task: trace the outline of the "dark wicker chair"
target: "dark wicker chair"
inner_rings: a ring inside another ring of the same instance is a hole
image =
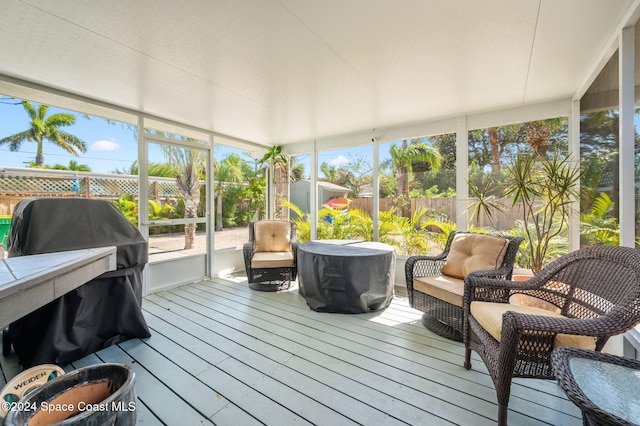
[[[512,377],[554,379],[554,373],[551,366],[551,353],[555,346],[578,346],[584,349],[584,343],[588,342],[593,350],[600,351],[610,336],[620,334],[634,327],[640,320],[640,251],[624,247],[598,246],[583,249],[564,255],[527,281],[517,282],[491,279],[469,275],[465,280],[464,313],[465,368],[471,368],[470,357],[472,350],[476,351],[485,363],[495,385],[499,407],[498,424],[506,425]],[[502,313],[498,341],[479,321],[480,315],[487,312],[486,307]],[[518,293],[525,294],[546,305],[546,309],[510,304],[507,310],[503,304],[509,303],[510,296]],[[559,340],[568,338],[581,345],[568,344]],[[470,304],[478,302],[493,302],[488,304]],[[555,308],[556,312],[549,312],[549,307]]]
[[[640,370],[640,360],[632,359],[599,352],[581,350],[567,347],[563,347],[552,350],[552,366],[557,380],[569,399],[581,409],[583,417],[583,424],[588,426],[607,425],[634,426],[640,423],[638,419],[630,420],[628,415],[623,418],[607,411],[593,402],[583,391],[577,382],[569,360],[573,358],[580,358],[590,361],[629,368],[628,376],[637,375]],[[601,388],[603,392],[609,392],[612,386],[619,385],[623,387],[623,383],[603,383]],[[617,413],[622,415],[629,414],[623,401],[618,401],[617,407],[626,413]],[[615,398],[621,395],[610,394],[608,398]],[[602,369],[603,374],[610,369]],[[590,369],[589,378],[592,374]],[[633,397],[637,395],[627,395]]]
[[[295,224],[287,221],[273,220],[266,220],[257,223],[264,224],[272,224],[280,227],[283,231],[283,235],[271,235],[281,241],[281,246],[285,241],[287,246],[286,251],[274,251],[270,249],[262,253],[273,258],[262,259],[258,267],[254,256],[256,253],[256,249],[260,250],[260,246],[256,242],[256,222],[253,222],[249,223],[249,241],[243,245],[243,252],[247,279],[251,289],[263,291],[277,291],[289,288],[291,282],[297,278],[297,255],[296,228]],[[286,255],[291,258],[289,262],[283,261],[277,258],[278,255]]]
[[[459,234],[473,234],[468,232],[454,231],[449,236],[443,252],[435,256],[412,256],[407,259],[405,266],[406,282],[410,306],[423,312],[422,323],[430,330],[439,335],[452,340],[462,341],[463,321],[463,311],[462,307],[463,293],[463,283],[461,282],[458,288],[452,289],[451,297],[444,298],[425,293],[414,288],[414,279],[424,277],[440,275],[443,266],[447,260],[454,237]],[[472,274],[500,279],[511,279],[514,264],[518,249],[523,239],[519,237],[501,236],[509,241],[501,266],[493,270],[476,271]]]

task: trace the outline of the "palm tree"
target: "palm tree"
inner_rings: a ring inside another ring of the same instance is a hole
[[[296,157],[291,157],[290,162],[290,181],[293,182],[304,179],[305,175],[305,169],[304,164],[298,162]]]
[[[487,131],[491,148],[492,169],[492,173],[497,176],[501,175],[500,174],[501,166],[500,162],[499,131],[498,127],[489,127]]]
[[[402,141],[402,146],[392,145],[389,152],[391,156],[392,163],[396,169],[396,180],[397,184],[396,195],[401,195],[408,192],[408,185],[409,177],[408,173],[413,171],[413,165],[422,162],[427,163],[431,171],[435,172],[439,170],[441,165],[441,156],[437,149],[417,139],[413,139],[408,145],[406,139]]]
[[[198,208],[200,201],[200,175],[205,171],[205,156],[203,151],[175,147],[171,146],[163,145],[161,149],[171,165],[175,167],[176,173],[175,175],[178,188],[183,198],[185,206],[184,218],[196,218]],[[194,247],[196,229],[197,223],[189,223],[185,225],[185,249],[190,249]]]
[[[223,183],[237,183],[243,181],[243,167],[244,160],[237,154],[233,153],[219,162],[214,164],[214,175],[216,183],[216,195],[217,199],[215,225],[215,231],[223,231],[223,226],[222,219],[223,215],[222,210],[222,201]]]
[[[289,217],[289,210],[285,210],[281,202],[289,199],[289,170],[288,157],[282,153],[282,146],[275,145],[270,147],[264,155],[259,161],[260,166],[269,166],[273,173],[273,178],[275,195],[271,201],[275,217],[286,219]]]
[[[166,177],[170,178],[176,176],[176,171],[174,166],[168,163],[148,163],[148,176],[161,177]],[[139,175],[139,165],[136,159],[129,167],[125,167],[121,170],[117,169],[110,173],[118,174]]]
[[[349,183],[355,180],[354,174],[350,171],[343,167],[336,167],[325,162],[320,164],[320,170],[323,174],[326,180],[327,181],[341,186],[350,187]]]
[[[78,171],[85,172],[90,172],[92,171],[90,167],[88,165],[84,164],[80,164],[76,161],[74,160],[70,160],[68,165],[57,164],[53,166],[53,169],[64,170]]]
[[[427,163],[429,169],[434,172],[438,171],[441,166],[442,157],[436,148],[428,145],[418,139],[413,139],[408,145],[406,139],[402,141],[402,146],[392,145],[389,152],[391,156],[392,165],[396,168],[396,196],[401,196],[408,195],[409,187],[409,173],[413,171],[414,164],[419,163]],[[399,210],[397,215],[402,216],[402,212]]]
[[[86,153],[86,144],[77,137],[61,130],[59,128],[73,125],[77,119],[73,114],[67,113],[59,113],[46,116],[49,106],[41,104],[37,109],[28,101],[23,101],[22,104],[29,116],[31,120],[29,129],[24,131],[4,138],[0,140],[0,145],[9,144],[9,150],[14,152],[19,150],[23,142],[27,141],[36,142],[37,149],[35,162],[36,166],[44,166],[43,143],[45,139],[73,154],[77,156],[79,152]]]
[[[539,121],[535,121],[522,124],[527,144],[531,147],[535,154],[541,157],[545,156],[549,150],[557,149],[558,141],[563,141],[566,134],[567,121],[566,117],[558,117]]]

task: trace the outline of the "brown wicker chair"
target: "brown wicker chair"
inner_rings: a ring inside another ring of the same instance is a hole
[[[512,377],[554,379],[554,373],[551,366],[551,354],[554,347],[567,346],[600,351],[610,336],[625,332],[640,322],[640,251],[623,247],[598,246],[579,250],[561,257],[527,281],[517,282],[490,279],[471,275],[465,279],[464,316],[465,368],[471,368],[470,357],[472,350],[476,351],[485,363],[495,385],[499,409],[498,425],[506,425]],[[516,294],[531,299],[526,306],[513,303]]]
[[[288,288],[292,280],[297,279],[297,254],[296,229],[295,224],[287,221],[277,220],[266,220],[257,222],[250,222],[249,227],[249,241],[243,245],[243,252],[247,277],[250,288],[262,291],[276,291]]]
[[[437,282],[426,284],[421,279],[428,277],[439,280],[442,275],[442,268],[448,260],[454,238],[458,235],[472,235],[485,236],[485,234],[477,234],[465,232],[454,231],[449,236],[443,252],[435,256],[412,256],[407,259],[405,266],[406,284],[411,307],[423,311],[422,322],[428,329],[439,335],[452,340],[462,341],[463,321],[463,309],[464,281],[460,278],[444,277],[441,284]],[[488,270],[478,270],[471,273],[482,276],[505,279],[510,279],[519,245],[524,239],[517,237],[504,236],[499,238],[509,240],[502,260],[498,267]]]

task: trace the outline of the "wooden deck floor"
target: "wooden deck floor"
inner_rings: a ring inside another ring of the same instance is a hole
[[[104,349],[69,366],[67,370],[101,362],[118,362],[132,365],[136,374],[138,424],[194,425],[198,424],[241,425],[264,424],[276,425],[305,424],[330,425],[356,424],[369,425],[445,425],[494,425],[497,412],[494,387],[481,361],[474,355],[473,369],[463,369],[463,348],[461,344],[437,337],[422,326],[419,312],[409,308],[406,298],[398,295],[387,309],[377,312],[353,315],[312,312],[297,291],[266,293],[249,290],[246,283],[215,279],[147,296],[142,306],[153,337],[143,340],[135,339]],[[581,425],[580,411],[566,398],[555,381],[515,380],[510,404],[509,423],[515,425]],[[4,372],[8,379],[17,372],[13,356],[1,360]]]

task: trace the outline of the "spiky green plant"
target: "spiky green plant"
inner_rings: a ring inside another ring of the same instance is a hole
[[[392,208],[388,211],[379,213],[380,225],[379,241],[398,247],[398,254],[404,255],[423,254],[429,252],[429,240],[426,232],[421,224],[427,212],[427,208],[420,208],[415,211],[411,218],[397,216],[395,208]]]
[[[299,207],[287,200],[282,200],[282,205],[290,210],[295,213],[290,220],[296,225],[296,238],[298,242],[305,242],[310,241],[310,222],[307,215],[304,213],[302,211]]]
[[[457,229],[457,225],[455,223],[448,221],[446,217],[436,216],[432,217],[428,217],[422,222],[421,226],[425,231],[427,237],[431,244],[436,250],[443,250],[448,239],[449,234]]]
[[[363,211],[356,209],[351,209],[345,212],[328,208],[323,208],[318,213],[319,219],[317,233],[318,239],[358,240],[372,240],[373,234],[372,219]]]
[[[519,250],[528,252],[521,257],[529,263],[521,266],[530,268],[536,275],[550,260],[556,238],[562,237],[568,225],[572,202],[578,199],[578,185],[581,175],[579,167],[571,162],[571,156],[555,153],[547,157],[543,157],[532,154],[520,154],[506,170],[507,183],[504,193],[511,198],[511,208],[519,207],[522,214],[520,227],[527,242]],[[483,212],[490,216],[502,208],[490,199],[492,193],[489,189],[470,184],[471,191],[479,199],[473,207],[475,212]]]
[[[137,226],[138,222],[138,204],[132,200],[132,195],[121,195],[117,201],[112,201],[133,225]]]
[[[619,245],[619,241],[620,237],[618,223],[615,217],[611,215],[615,204],[606,193],[601,193],[595,200],[589,212],[581,214],[580,218],[581,224],[580,228],[581,242],[581,246],[598,245]]]
[[[533,251],[531,245],[535,247],[538,242],[529,238],[536,238],[535,228],[533,224],[528,225],[530,229],[525,229],[526,223],[521,220],[516,220],[512,229],[508,230],[508,234],[515,237],[523,237],[524,239],[519,248],[515,263],[520,266],[529,268],[532,263],[530,256]],[[545,257],[545,264],[547,264],[568,252],[568,229],[565,227],[558,233],[553,232],[554,236],[547,242]]]
[[[159,204],[153,200],[148,200],[150,220],[155,220],[170,219],[174,217],[175,210],[172,206],[168,204],[162,205]]]

